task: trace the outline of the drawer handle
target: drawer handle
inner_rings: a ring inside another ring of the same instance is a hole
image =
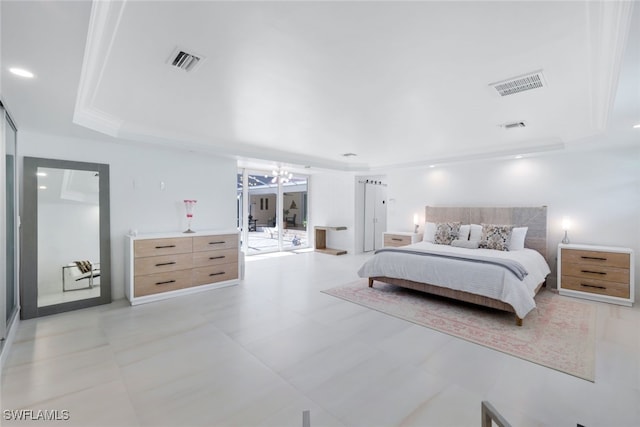
[[[175,280],[168,280],[170,281],[157,282],[154,284],[159,285],[174,283],[177,281]]]
[[[391,240],[396,241],[401,241],[404,239],[398,238],[391,238]]]
[[[209,274],[210,278],[212,276],[224,275],[225,273],[224,271],[222,272],[213,273]]]
[[[581,283],[581,286],[586,287],[600,289],[605,290],[608,289],[604,286],[601,286],[585,284]]]
[[[599,257],[581,256],[582,259],[594,260],[603,261],[607,261],[607,258]]]
[[[173,248],[177,246],[175,245],[165,245],[163,246],[155,246],[156,249],[171,248]]]
[[[226,243],[226,241],[215,241],[213,242],[209,242],[209,245],[213,245],[222,244]]]
[[[175,262],[168,262],[164,263],[161,263],[155,264],[156,267],[169,265],[173,265],[177,263]]]
[[[209,257],[209,261],[210,260],[222,259],[226,257],[224,256],[216,256],[214,257]]]
[[[582,273],[587,273],[594,274],[605,275],[608,273],[604,272],[595,271],[585,270],[581,270]]]

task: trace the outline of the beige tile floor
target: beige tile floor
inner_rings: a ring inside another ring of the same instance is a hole
[[[480,402],[487,399],[515,426],[640,426],[640,310],[597,303],[598,328],[596,382],[588,382],[322,294],[320,290],[356,279],[356,271],[367,255],[331,256],[312,252],[265,258],[248,258],[244,284],[131,308],[122,300],[110,305],[22,322],[2,373],[1,395],[2,425],[127,426],[302,426],[302,410],[311,410],[311,426],[480,426]],[[70,420],[44,423],[7,420],[5,409],[68,410]]]

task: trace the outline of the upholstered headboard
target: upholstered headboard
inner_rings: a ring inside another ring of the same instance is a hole
[[[537,250],[542,254],[550,265],[547,255],[547,206],[533,207],[438,207],[426,206],[425,211],[425,221],[434,222],[459,221],[463,224],[508,224],[516,226],[524,226],[528,227],[525,243],[525,247]]]

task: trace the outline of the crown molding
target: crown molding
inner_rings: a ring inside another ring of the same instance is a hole
[[[586,1],[586,10],[587,28],[589,32],[588,46],[590,59],[589,70],[591,82],[591,119],[594,130],[603,131],[607,128],[609,117],[613,107],[629,31],[631,23],[633,8],[633,2],[627,1],[601,1]]]
[[[94,106],[95,98],[101,82],[105,66],[108,61],[116,34],[126,5],[127,0],[93,0],[87,36],[80,80],[76,100],[73,122],[79,125],[116,137],[122,125],[122,120],[108,113],[101,111]]]
[[[526,145],[512,146],[499,146],[489,150],[485,151],[468,152],[464,154],[426,159],[416,161],[397,164],[383,165],[378,165],[368,168],[372,172],[403,168],[421,168],[435,166],[443,166],[489,160],[494,160],[512,158],[517,155],[530,156],[548,152],[564,150],[566,147],[564,142],[559,138],[550,138],[545,140],[531,141]]]

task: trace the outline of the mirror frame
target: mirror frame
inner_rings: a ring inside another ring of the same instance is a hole
[[[103,164],[31,157],[23,157],[23,190],[21,224],[21,293],[21,318],[26,319],[60,313],[103,304],[112,303],[111,290],[110,201],[109,170],[109,164]],[[99,207],[100,213],[99,226],[100,248],[100,296],[46,306],[38,307],[38,185],[36,173],[39,167],[47,168],[89,171],[97,171],[99,175]]]

